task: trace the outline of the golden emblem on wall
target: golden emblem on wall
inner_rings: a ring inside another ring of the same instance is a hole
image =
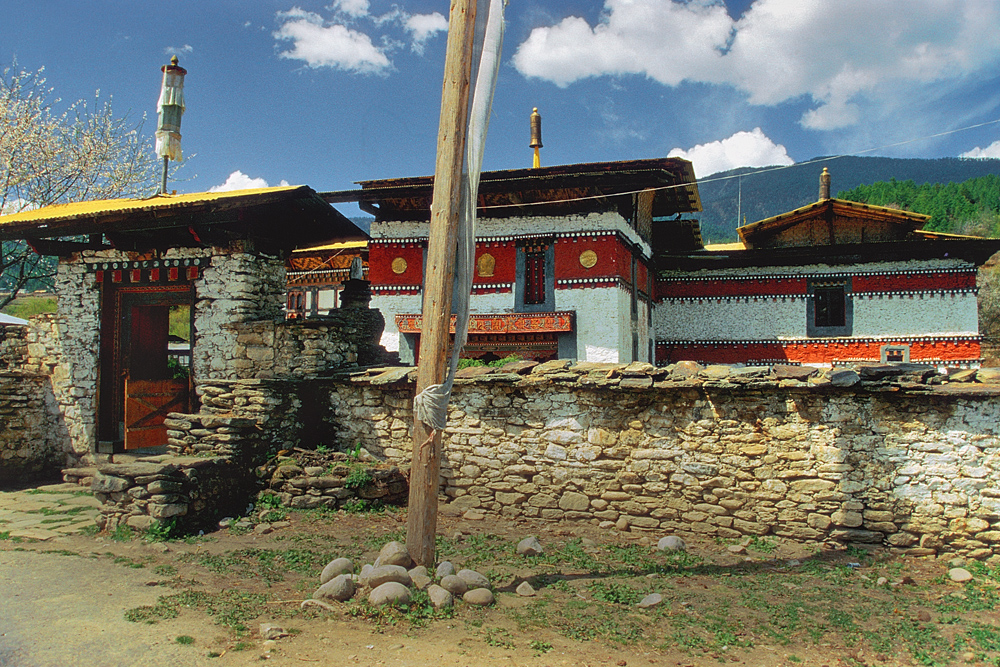
[[[494,276],[496,259],[489,253],[484,253],[477,259],[477,273],[479,277],[490,277]]]
[[[402,257],[396,257],[391,264],[391,268],[393,272],[397,274],[401,274],[405,272],[407,268],[407,264],[406,260]]]
[[[585,268],[589,269],[596,265],[598,257],[595,251],[589,249],[582,252],[579,257],[580,264]]]

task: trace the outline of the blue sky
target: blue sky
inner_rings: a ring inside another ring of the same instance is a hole
[[[708,0],[510,0],[501,70],[486,147],[484,169],[530,167],[528,116],[537,105],[543,117],[543,165],[681,155],[694,160],[698,177],[733,167],[801,162],[819,155],[855,154],[903,157],[1000,156],[1000,96],[1000,2],[991,0]],[[5,19],[0,26],[0,64],[32,70],[44,67],[48,84],[62,100],[113,96],[116,112],[148,116],[143,133],[152,136],[162,66],[175,53],[188,71],[182,132],[186,162],[173,188],[187,193],[224,185],[307,184],[320,191],[351,188],[357,180],[425,175],[433,172],[446,34],[447,0],[171,0],[1,0]]]

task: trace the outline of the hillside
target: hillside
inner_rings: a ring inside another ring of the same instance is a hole
[[[704,240],[714,243],[736,240],[737,218],[739,192],[742,185],[742,216],[747,224],[815,202],[818,196],[819,176],[824,166],[830,170],[832,177],[832,192],[837,193],[853,189],[861,185],[894,179],[901,181],[912,180],[915,184],[960,182],[982,176],[1000,174],[1000,160],[950,158],[928,159],[906,159],[850,156],[827,159],[820,158],[786,168],[745,168],[717,173],[700,179],[699,186],[704,212],[699,215]],[[725,178],[739,176],[743,178]]]

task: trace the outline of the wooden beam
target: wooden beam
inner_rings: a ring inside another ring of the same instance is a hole
[[[451,4],[430,224],[423,307],[424,332],[421,341],[416,392],[420,392],[430,385],[442,383],[447,372],[447,354],[449,346],[449,329],[462,191],[462,173],[465,151],[476,4],[476,0],[452,0]],[[432,567],[435,557],[435,542],[442,433],[430,430],[415,417],[414,421],[406,545],[411,557],[419,564]]]

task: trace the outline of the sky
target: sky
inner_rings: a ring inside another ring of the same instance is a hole
[[[529,116],[535,106],[543,117],[542,165],[678,156],[692,160],[698,177],[741,166],[791,165],[822,155],[876,155],[894,157],[1000,157],[1000,1],[983,0],[509,0],[499,76],[485,149],[484,170],[530,167]],[[349,189],[362,180],[433,174],[449,4],[444,0],[0,0],[0,66],[43,71],[59,107],[78,99],[112,99],[115,111],[138,121],[147,116],[141,132],[153,137],[162,66],[175,54],[187,71],[182,132],[185,162],[170,186],[180,192],[301,183],[320,191]]]

